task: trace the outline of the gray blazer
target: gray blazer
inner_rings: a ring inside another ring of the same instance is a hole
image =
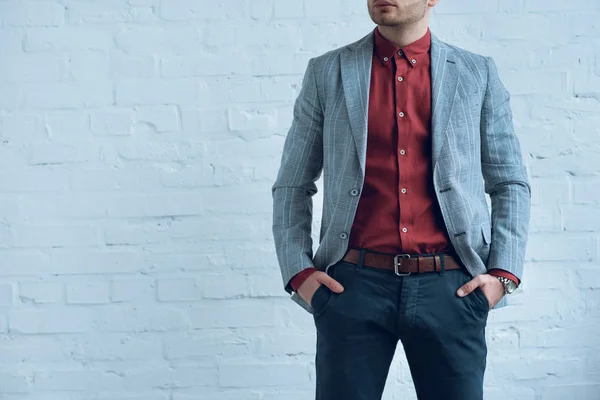
[[[530,214],[530,188],[518,141],[514,131],[508,91],[500,81],[494,60],[444,43],[432,34],[431,55],[432,93],[432,143],[433,181],[447,231],[458,255],[473,276],[494,268],[505,269],[521,279],[523,270]],[[294,108],[292,124],[285,141],[280,168],[272,189],[273,201],[273,234],[285,290],[292,295],[292,299],[311,314],[313,309],[289,286],[290,279],[305,268],[314,267],[324,271],[342,259],[348,247],[348,239],[364,182],[366,156],[368,104],[374,35],[373,31],[359,41],[310,60]],[[313,257],[311,232],[313,203],[311,198],[317,191],[315,183],[323,175],[324,199],[318,249]],[[491,216],[484,193],[489,193],[491,201]],[[496,307],[507,305],[504,298]]]

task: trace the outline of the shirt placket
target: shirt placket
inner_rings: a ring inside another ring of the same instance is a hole
[[[397,187],[399,207],[399,229],[400,241],[402,248],[406,248],[410,246],[410,229],[409,225],[410,215],[409,202],[405,200],[408,193],[408,181],[410,174],[409,170],[410,166],[409,159],[410,155],[409,140],[410,130],[409,117],[406,113],[407,107],[407,99],[408,91],[406,87],[407,82],[406,77],[409,67],[401,49],[395,56],[394,80],[395,84],[396,123],[397,129],[397,149],[398,183]]]

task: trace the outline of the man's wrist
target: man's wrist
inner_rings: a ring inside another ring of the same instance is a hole
[[[319,270],[313,267],[309,267],[301,271],[293,277],[290,281],[290,285],[295,293],[296,292],[297,292],[299,287],[302,285],[307,278],[315,272]]]
[[[495,268],[497,269],[488,270],[488,274],[497,277],[503,277],[509,279],[515,283],[517,287],[518,286],[520,285],[520,281],[516,276],[509,272],[505,270]]]

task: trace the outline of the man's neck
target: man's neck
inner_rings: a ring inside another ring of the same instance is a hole
[[[416,41],[421,38],[427,33],[428,25],[428,21],[425,19],[414,24],[407,26],[383,26],[379,25],[378,28],[382,36],[397,46],[402,47],[406,46]]]

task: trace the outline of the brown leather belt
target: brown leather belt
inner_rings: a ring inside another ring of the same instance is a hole
[[[413,273],[436,272],[441,271],[442,259],[443,256],[444,270],[450,270],[461,269],[462,265],[450,254],[437,253],[434,255],[411,255],[405,254],[393,255],[374,253],[366,251],[363,262],[364,266],[394,271],[395,274],[400,276],[409,275]],[[349,249],[342,261],[358,264],[360,257],[360,251],[355,249]]]

